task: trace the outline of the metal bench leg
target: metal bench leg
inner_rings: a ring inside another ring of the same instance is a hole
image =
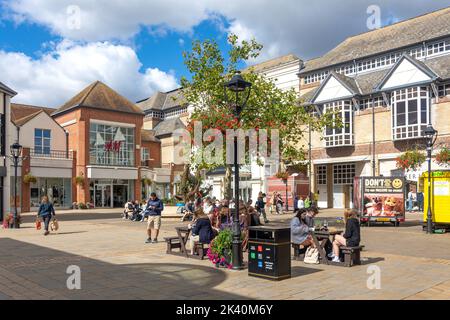
[[[353,263],[355,265],[361,265],[360,252],[360,250],[358,250],[354,252]]]

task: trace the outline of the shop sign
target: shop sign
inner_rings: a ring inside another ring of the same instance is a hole
[[[405,172],[405,176],[406,180],[414,182],[418,182],[423,172],[422,170],[409,170]]]
[[[121,141],[112,141],[112,140],[105,143],[105,151],[108,152],[119,152],[120,150],[121,145]]]

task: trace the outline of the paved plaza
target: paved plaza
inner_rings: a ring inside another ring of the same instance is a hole
[[[57,233],[44,237],[41,232],[34,229],[33,216],[24,217],[25,222],[20,230],[0,229],[0,299],[218,299],[222,300],[245,299],[450,299],[450,234],[427,235],[423,233],[419,214],[410,214],[406,223],[397,228],[390,225],[362,228],[362,242],[366,247],[362,254],[363,265],[350,268],[321,265],[308,265],[298,261],[292,261],[292,279],[277,282],[247,276],[247,271],[236,271],[216,268],[207,260],[188,259],[165,254],[165,243],[145,244],[146,234],[146,223],[125,221],[119,218],[120,210],[97,210],[59,214],[61,228]],[[67,268],[73,264],[81,269],[81,290],[68,290],[67,285]],[[183,224],[169,212],[164,218],[160,238],[175,235],[174,227]],[[378,266],[380,271],[380,289],[368,288],[369,266]],[[281,216],[269,216],[272,222],[278,224],[288,224],[291,214]],[[340,215],[337,211],[323,210],[320,215],[329,217]]]

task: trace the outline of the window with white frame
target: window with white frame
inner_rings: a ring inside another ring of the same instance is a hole
[[[337,164],[333,165],[333,181],[334,185],[352,185],[354,181],[355,173],[356,169],[355,168],[355,164]]]
[[[326,185],[327,183],[327,166],[325,165],[319,165],[318,167],[317,165],[316,179],[317,185]]]
[[[41,129],[35,128],[34,145],[34,150],[35,154],[50,154],[51,136],[51,130],[47,129]]]
[[[372,106],[377,107],[381,107],[385,105],[384,101],[382,96],[378,96],[371,99],[369,98],[365,99],[361,99],[359,102],[359,110],[363,110],[372,108]]]
[[[147,161],[151,158],[150,157],[149,149],[145,147],[142,147],[141,150],[141,159],[142,165],[144,165],[145,166]]]
[[[391,94],[392,112],[392,131],[394,140],[401,140],[422,137],[423,135],[423,131],[429,122],[429,101],[429,87],[412,87],[395,91]]]
[[[446,83],[438,86],[438,95],[439,97],[443,97],[450,96],[450,83]]]
[[[329,112],[333,113],[333,125],[325,127],[324,141],[325,139],[325,147],[348,146],[353,145],[353,114],[352,101],[348,100],[342,100],[324,104],[324,111],[325,113]]]

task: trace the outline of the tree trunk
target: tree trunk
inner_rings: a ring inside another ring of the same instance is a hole
[[[231,180],[232,176],[232,169],[231,165],[226,165],[226,170],[224,180],[224,199],[231,200],[232,198]]]

